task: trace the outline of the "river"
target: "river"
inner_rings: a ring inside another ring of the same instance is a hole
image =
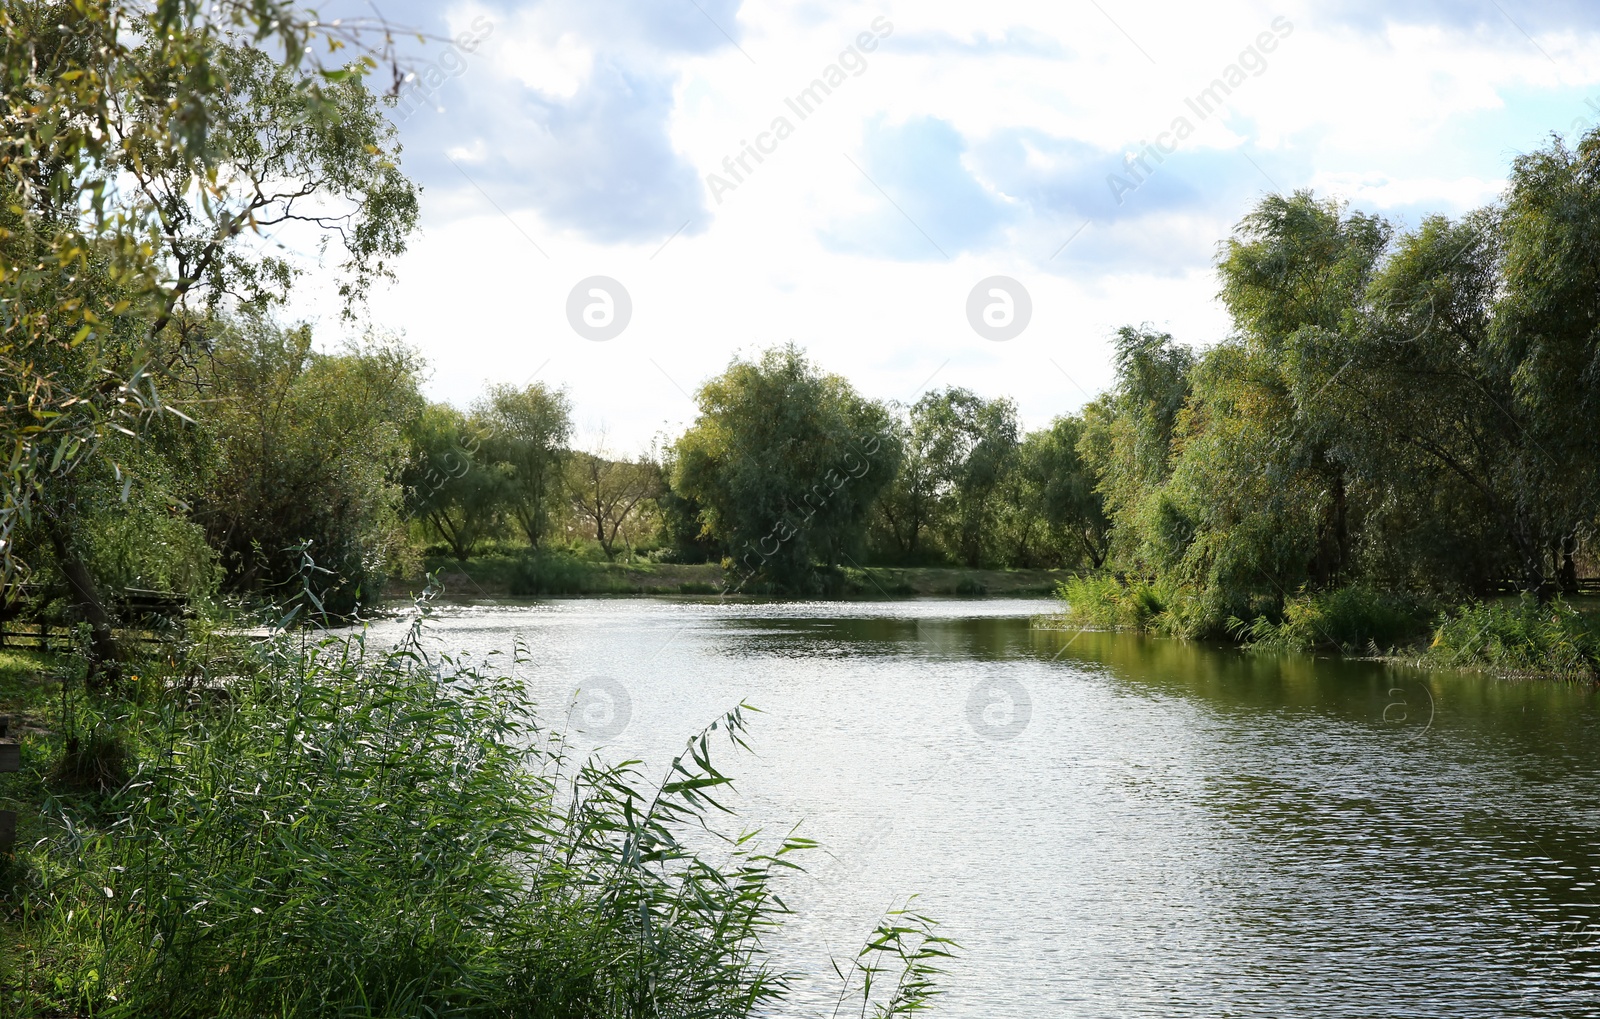
[[[977,1019],[1095,1016],[1600,1016],[1600,888],[1600,706],[1592,689],[1303,656],[1254,657],[1228,649],[1126,635],[1041,629],[1031,619],[1058,606],[1035,600],[742,604],[620,599],[442,608],[428,630],[435,645],[483,657],[525,642],[532,658],[523,671],[546,719],[575,728],[579,745],[661,767],[691,734],[743,700],[753,704],[751,754],[723,753],[718,762],[737,776],[741,823],[781,834],[793,824],[828,847],[786,889],[797,915],[774,945],[779,964],[806,975],[794,1015],[826,1015],[836,984],[827,959],[852,954],[882,911],[911,895],[965,949],[946,973],[936,1015]]]

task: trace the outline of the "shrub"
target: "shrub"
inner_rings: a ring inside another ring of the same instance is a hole
[[[574,595],[594,591],[598,585],[597,569],[564,554],[540,552],[524,556],[512,566],[508,581],[509,593],[514,596]]]
[[[1562,599],[1543,604],[1528,594],[1516,600],[1474,604],[1442,616],[1424,660],[1449,667],[1485,667],[1504,672],[1600,679],[1600,623],[1586,617]]]
[[[1278,620],[1262,614],[1249,623],[1237,618],[1229,619],[1228,632],[1252,649],[1280,651],[1308,651],[1319,648],[1354,653],[1369,651],[1375,654],[1426,634],[1427,610],[1417,599],[1359,584],[1343,588],[1294,596],[1286,600]]]
[[[1148,631],[1160,629],[1158,622],[1167,610],[1166,601],[1152,585],[1138,580],[1124,581],[1107,573],[1069,578],[1058,586],[1057,595],[1067,603],[1066,620],[1069,624],[1094,629]]]

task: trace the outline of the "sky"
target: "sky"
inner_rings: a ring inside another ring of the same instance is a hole
[[[1218,243],[1264,194],[1308,189],[1409,226],[1430,214],[1457,215],[1496,200],[1514,156],[1600,123],[1600,4],[1589,0],[1361,0],[1166,2],[1151,0],[760,2],[741,0],[374,0],[386,19],[438,38],[401,44],[412,74],[393,110],[405,171],[422,186],[422,220],[392,283],[372,295],[363,326],[400,335],[428,360],[427,396],[467,407],[489,382],[561,386],[572,402],[579,446],[628,456],[693,422],[695,389],[738,357],[791,341],[871,398],[909,403],[924,391],[953,385],[1015,400],[1027,428],[1075,410],[1111,383],[1110,339],[1120,325],[1150,325],[1198,347],[1224,340],[1229,330],[1213,267]],[[288,314],[315,322],[320,343],[337,347],[346,333],[314,247],[275,237],[312,268]],[[370,14],[372,4],[335,0],[323,17]]]

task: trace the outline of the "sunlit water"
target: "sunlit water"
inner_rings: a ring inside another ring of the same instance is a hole
[[[828,847],[786,889],[797,915],[774,945],[780,965],[806,975],[793,1015],[828,1015],[837,985],[828,958],[853,954],[881,912],[910,896],[964,946],[935,1014],[955,1017],[1158,1016],[1600,1016],[1600,898],[1594,862],[1600,831],[1600,713],[1593,690],[1304,657],[1276,658],[1131,636],[1037,629],[1030,618],[1056,608],[1046,601],[990,601],[753,605],[591,600],[442,610],[430,629],[432,642],[479,657],[525,642],[532,659],[522,670],[547,720],[585,729],[574,740],[660,768],[692,733],[744,700],[763,710],[750,723],[754,755],[724,753],[719,761],[739,776],[740,823],[781,835],[793,824]]]

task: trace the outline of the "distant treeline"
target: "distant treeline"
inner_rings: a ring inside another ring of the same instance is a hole
[[[1278,616],[1294,593],[1358,585],[1455,597],[1483,594],[1506,582],[1541,595],[1574,590],[1580,574],[1593,573],[1600,480],[1600,132],[1572,151],[1558,141],[1515,162],[1503,201],[1455,220],[1433,216],[1411,231],[1305,193],[1264,198],[1220,248],[1217,269],[1234,330],[1223,342],[1199,351],[1151,328],[1124,327],[1115,338],[1115,385],[1080,410],[1024,434],[1013,402],[953,387],[929,392],[908,406],[871,400],[790,345],[738,360],[697,391],[698,416],[688,430],[632,458],[575,446],[568,397],[547,385],[491,386],[465,411],[420,396],[421,360],[402,344],[378,336],[333,354],[314,351],[309,331],[240,312],[212,319],[188,374],[170,383],[167,398],[195,420],[159,415],[138,437],[110,435],[95,465],[74,477],[70,543],[42,517],[18,530],[18,558],[47,579],[62,547],[99,585],[249,595],[302,586],[311,561],[325,605],[342,612],[378,597],[390,576],[415,576],[429,548],[464,559],[492,543],[679,562],[722,562],[739,583],[798,593],[829,590],[845,566],[950,564],[1107,571],[1147,590],[1172,632],[1219,635],[1234,621]]]
[[[755,361],[738,360],[699,391],[700,417],[686,433],[630,460],[570,447],[570,409],[564,393],[539,384],[520,389],[494,385],[466,412],[441,404],[427,405],[401,429],[408,444],[401,476],[402,504],[416,540],[439,543],[464,560],[490,539],[513,539],[534,549],[585,544],[610,559],[622,554],[676,562],[721,561],[747,578],[784,590],[811,591],[845,564],[949,564],[1034,567],[1099,566],[1105,557],[1108,524],[1077,452],[1082,420],[1064,417],[1046,429],[1023,435],[1014,403],[955,388],[932,392],[907,407],[866,400],[839,376],[823,373],[794,346],[772,349]]]

